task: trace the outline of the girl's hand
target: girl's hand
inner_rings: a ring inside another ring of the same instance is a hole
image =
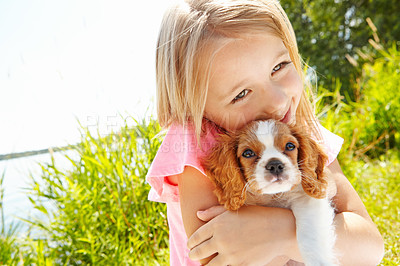
[[[218,206],[213,206],[203,211],[198,211],[197,213],[197,217],[201,220],[205,222],[208,222],[214,218],[227,211],[222,205],[216,205]]]
[[[235,212],[226,211],[222,206],[214,206],[202,212],[197,212],[198,218],[209,223],[200,227],[188,240],[188,246],[190,250],[189,257],[193,260],[200,260],[215,255],[209,262],[208,265],[264,265],[272,261],[279,262],[281,266],[288,261],[292,254],[288,254],[288,251],[292,251],[297,249],[295,230],[295,222],[293,214],[290,210],[278,208],[271,208],[256,206],[245,206]]]

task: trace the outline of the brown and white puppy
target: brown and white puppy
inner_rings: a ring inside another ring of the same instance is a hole
[[[299,247],[306,265],[335,265],[335,257],[333,251],[335,236],[333,224],[334,212],[327,195],[329,182],[323,172],[327,157],[319,146],[309,135],[304,133],[299,127],[291,126],[272,120],[252,122],[244,128],[234,133],[222,134],[208,156],[202,162],[208,177],[215,183],[215,193],[220,203],[228,210],[234,211],[245,205],[260,205],[272,207],[279,207],[291,209],[296,219],[297,237]]]

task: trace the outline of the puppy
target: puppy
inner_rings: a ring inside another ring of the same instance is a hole
[[[234,211],[245,205],[258,205],[291,209],[296,219],[296,232],[299,249],[306,265],[337,265],[333,249],[335,241],[335,235],[333,223],[334,211],[327,196],[328,186],[328,181],[323,172],[327,157],[313,139],[295,126],[290,126],[274,120],[252,122],[244,128],[232,134],[221,134],[216,144],[202,162],[207,175],[215,185],[215,193],[220,203],[228,210]]]

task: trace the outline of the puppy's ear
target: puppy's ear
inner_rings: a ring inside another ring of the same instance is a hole
[[[245,182],[239,167],[236,156],[237,144],[235,136],[221,135],[216,146],[213,147],[210,152],[202,161],[202,163],[207,175],[216,187],[214,191],[221,205],[222,203],[227,210],[237,210],[244,204],[245,200],[245,191],[244,193]]]
[[[327,155],[323,151],[321,147],[307,134],[303,132],[297,127],[294,131],[294,135],[299,142],[298,159],[299,168],[302,174],[302,186],[304,191],[310,196],[316,198],[322,198],[326,197],[327,189],[328,184],[327,179],[323,172],[325,164],[328,159]]]

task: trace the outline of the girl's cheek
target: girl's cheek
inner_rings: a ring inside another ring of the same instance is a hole
[[[253,116],[248,112],[243,112],[239,111],[233,112],[228,112],[224,110],[222,110],[217,115],[213,117],[208,118],[219,126],[229,131],[234,131],[244,126],[252,120],[251,117]]]
[[[243,111],[245,112],[240,112],[235,115],[231,121],[229,130],[233,131],[236,130],[240,129],[252,121],[256,119],[255,115],[248,111],[247,112]]]
[[[296,102],[299,102],[303,89],[303,84],[301,79],[299,75],[295,69],[293,69],[287,76],[284,80],[285,81],[285,85],[287,88],[291,88],[292,94],[293,95],[296,97]]]

